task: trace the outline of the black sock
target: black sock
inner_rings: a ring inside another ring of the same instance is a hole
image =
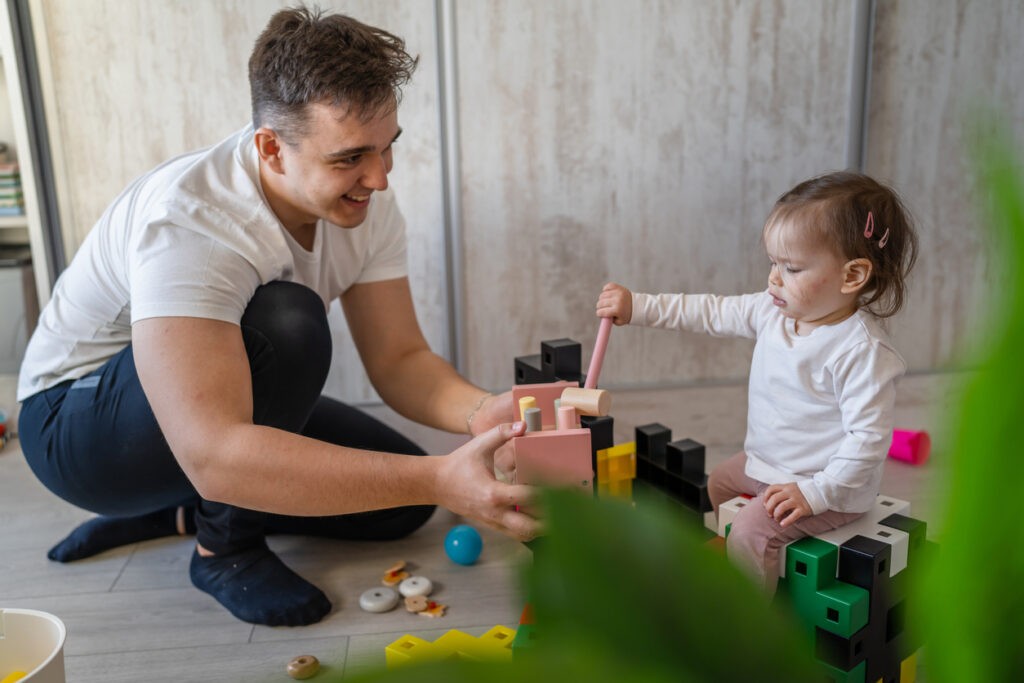
[[[262,544],[256,547],[227,554],[204,557],[195,551],[191,560],[190,575],[194,585],[212,596],[235,616],[245,622],[275,626],[299,626],[318,622],[331,611],[332,605],[323,592],[292,571],[267,547]]]
[[[134,517],[98,517],[81,524],[64,539],[48,551],[47,555],[49,559],[60,562],[69,562],[91,556],[110,549],[138,542],[167,536],[178,535],[177,522],[178,507],[173,507]],[[186,533],[195,533],[194,507],[185,507]]]

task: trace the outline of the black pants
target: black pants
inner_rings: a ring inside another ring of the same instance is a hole
[[[139,382],[130,345],[92,373],[76,381],[68,381],[28,398],[23,404],[19,422],[19,436],[23,452],[33,472],[48,489],[71,504],[106,516],[135,516],[178,505],[196,504],[197,539],[205,547],[220,554],[259,543],[265,533],[292,533],[350,539],[388,539],[401,537],[420,527],[432,515],[433,506],[415,506],[329,517],[295,517],[267,514],[201,499],[170,451]],[[274,282],[258,288],[240,323],[252,374],[254,423],[274,427],[343,446],[422,456],[421,448],[377,420],[356,409],[320,394],[330,365],[331,339],[322,299],[310,289],[293,283]]]

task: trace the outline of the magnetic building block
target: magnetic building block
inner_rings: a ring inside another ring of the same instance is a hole
[[[447,632],[432,642],[410,635],[405,635],[385,647],[386,664],[389,669],[412,664],[446,660],[455,658],[470,661],[509,661],[512,656],[512,647],[516,632],[502,625],[497,625],[478,637],[454,629]]]
[[[541,383],[546,381],[546,377],[541,366],[541,354],[535,354],[535,355],[516,357],[514,361],[514,383],[517,385],[526,384]]]
[[[569,380],[576,386],[583,386],[584,379],[581,370],[581,344],[571,339],[562,339],[546,340],[541,342],[541,353],[516,357],[514,361],[514,384],[547,383],[562,380]]]
[[[779,597],[791,603],[813,637],[815,656],[827,682],[856,681],[894,683],[910,683],[914,680],[916,664],[915,653],[923,644],[906,623],[906,603],[910,586],[927,562],[933,545],[924,540],[926,525],[903,514],[909,511],[909,503],[885,496],[878,496],[875,506],[858,521],[818,536],[801,539],[785,547],[786,576],[779,583]],[[861,626],[860,605],[859,595],[866,595],[866,618]]]
[[[693,513],[692,519],[703,526],[703,514],[713,509],[707,491],[707,476],[704,472],[705,449],[703,445],[689,438],[673,442],[670,429],[657,422],[636,427],[635,438],[637,454],[637,479],[649,484],[678,502]]]
[[[632,482],[636,475],[636,465],[635,442],[630,442],[596,451],[597,465],[595,469],[598,495],[626,499],[632,499]]]
[[[545,377],[551,380],[557,379],[562,380],[578,381],[581,373],[581,344],[571,339],[565,338],[541,342],[541,368]]]
[[[668,472],[682,476],[692,481],[698,481],[705,475],[705,446],[691,439],[683,439],[666,444],[665,468]]]

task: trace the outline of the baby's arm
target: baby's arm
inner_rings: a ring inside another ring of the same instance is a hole
[[[795,481],[787,484],[777,484],[767,487],[764,493],[764,503],[767,514],[772,517],[784,528],[804,517],[812,516],[813,512],[810,505]]]
[[[604,318],[610,317],[617,326],[625,325],[629,323],[632,317],[632,292],[628,289],[615,283],[609,283],[604,286],[597,302],[596,309],[597,316]]]

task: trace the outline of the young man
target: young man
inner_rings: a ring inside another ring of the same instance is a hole
[[[496,482],[491,465],[495,450],[524,428],[513,420],[511,395],[492,396],[462,379],[448,363],[431,352],[417,324],[406,275],[404,223],[388,185],[400,92],[416,65],[399,38],[348,18],[298,8],[277,12],[257,41],[249,65],[254,123],[213,147],[172,159],[136,181],[106,210],[57,284],[26,352],[19,383],[21,443],[32,470],[49,489],[67,501],[103,515],[81,526],[50,552],[50,558],[66,562],[129,542],[195,529],[198,543],[190,567],[191,580],[245,622],[297,626],[321,620],[332,608],[324,593],[287,568],[264,544],[267,531],[315,534],[341,538],[397,538],[421,526],[438,504],[524,540],[537,533],[536,521],[514,509],[531,498],[530,488]],[[338,296],[372,384],[386,403],[411,419],[442,429],[479,436],[447,456],[426,456],[414,444],[356,409],[320,395],[332,355],[325,309]]]

